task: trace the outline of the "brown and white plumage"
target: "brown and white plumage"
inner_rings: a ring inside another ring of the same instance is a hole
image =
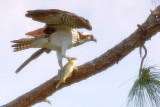
[[[14,43],[16,43],[11,46],[14,47],[14,51],[18,51],[30,48],[41,48],[43,49],[38,51],[34,54],[19,67],[16,72],[18,72],[31,61],[39,56],[47,50],[52,51],[50,50],[55,50],[57,53],[58,62],[60,67],[63,68],[62,60],[63,58],[67,58],[65,54],[67,49],[78,46],[86,42],[91,41],[96,41],[92,34],[78,32],[76,28],[85,28],[91,30],[92,28],[88,20],[85,19],[72,13],[60,10],[53,9],[49,10],[41,10],[27,11],[29,12],[25,15],[28,17],[30,17],[34,20],[46,23],[46,27],[42,28],[26,33],[26,35],[32,36],[32,38],[24,38],[17,40],[11,41]]]
[[[46,34],[44,31],[45,28],[39,28],[39,29],[32,31],[26,33],[25,35],[30,36],[32,36],[36,38],[48,37],[49,35],[50,34]]]
[[[52,26],[56,28],[64,27],[79,28],[85,28],[89,30],[92,30],[92,26],[90,24],[88,20],[84,19],[84,18],[77,15],[73,13],[61,10],[55,9],[51,9],[47,10],[36,10],[28,11],[26,15],[24,16],[32,18],[33,20],[41,22],[46,23],[47,28],[48,26],[52,27]]]

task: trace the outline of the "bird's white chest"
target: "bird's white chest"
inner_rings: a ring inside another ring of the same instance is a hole
[[[41,38],[36,41],[35,41],[34,45],[36,45],[38,47],[43,48],[47,48],[53,50],[57,50],[61,49],[64,44],[67,48],[69,48],[73,47],[73,45],[77,40],[78,36],[79,36],[76,30],[70,29],[61,29],[63,30],[59,30],[50,35],[48,38]]]
[[[51,46],[51,49],[53,45],[54,46],[61,47],[63,43],[64,44],[70,46],[72,46],[72,32],[67,30],[61,30],[59,31],[58,31],[54,33],[51,35],[50,35],[49,39],[48,46]]]

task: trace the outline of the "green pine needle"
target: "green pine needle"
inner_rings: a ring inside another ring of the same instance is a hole
[[[152,72],[156,70],[154,67],[149,67],[147,68],[143,68],[142,71],[141,75],[139,77],[135,82],[132,88],[129,93],[128,98],[127,106],[128,105],[130,107],[160,107],[160,73],[158,72]]]

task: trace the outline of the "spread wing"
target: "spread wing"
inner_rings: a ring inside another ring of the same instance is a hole
[[[42,28],[32,31],[26,33],[25,35],[33,36],[33,37],[37,38],[48,37],[48,36],[56,31],[53,27],[46,27]]]
[[[26,15],[24,16],[32,18],[33,20],[45,23],[48,25],[52,25],[57,28],[58,27],[64,27],[79,28],[85,28],[89,30],[92,30],[92,26],[90,24],[88,20],[84,19],[84,18],[77,15],[76,14],[65,11],[60,10],[56,9],[51,9],[47,10],[35,10],[27,11]]]

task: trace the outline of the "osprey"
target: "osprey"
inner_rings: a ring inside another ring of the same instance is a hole
[[[33,37],[31,38],[24,38],[17,40],[10,41],[14,43],[12,46],[13,48],[14,46],[14,52],[20,51],[25,49],[34,48],[42,48],[37,51],[19,67],[16,71],[17,74],[21,69],[22,69],[30,62],[35,59],[43,53],[45,53],[43,52],[49,53],[53,50],[57,52],[58,63],[62,70],[63,68],[62,59],[64,58],[68,59],[70,58],[66,56],[66,50],[80,45],[89,41],[96,41],[92,34],[88,33],[84,33],[77,31],[77,28],[85,28],[89,30],[92,30],[92,26],[90,25],[89,21],[73,13],[56,9],[52,9],[48,10],[36,10],[28,11],[25,16],[33,19],[33,20],[41,22],[46,24],[45,27],[26,33],[26,35],[31,36]]]

